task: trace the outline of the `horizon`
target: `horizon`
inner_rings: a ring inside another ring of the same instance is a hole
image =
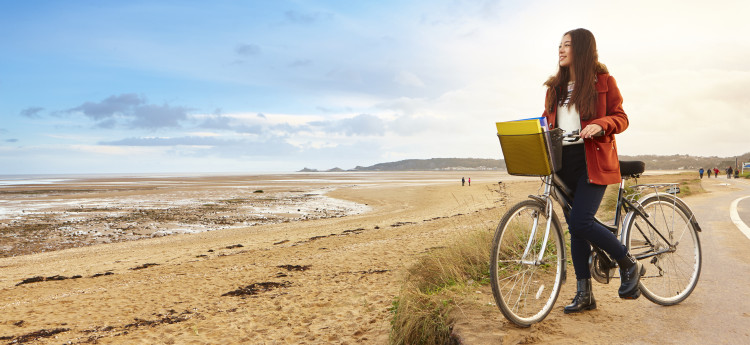
[[[295,172],[303,167],[355,167],[411,159],[470,156],[503,159],[493,122],[540,116],[543,110],[544,82],[556,69],[558,45],[563,32],[582,26],[596,36],[599,56],[617,81],[631,126],[616,138],[619,155],[677,155],[735,157],[747,152],[746,88],[750,86],[750,41],[744,37],[750,25],[743,17],[750,9],[750,2],[635,1],[624,4],[574,0],[561,7],[549,0],[521,2],[423,1],[413,2],[343,3],[336,1],[213,2],[136,0],[122,3],[93,3],[86,1],[9,2],[0,14],[0,29],[7,33],[0,40],[7,53],[0,56],[0,163],[3,175],[120,174],[202,173],[207,170],[229,173]]]
[[[38,178],[42,179],[47,178],[95,178],[108,176],[115,177],[147,177],[151,178],[160,177],[183,177],[249,175],[277,175],[301,173],[312,172],[328,173],[331,172],[362,172],[360,173],[379,172],[375,170],[355,170],[358,168],[367,168],[381,164],[389,164],[412,160],[455,159],[462,160],[466,159],[487,160],[505,160],[501,158],[454,157],[453,157],[435,157],[423,159],[409,158],[396,161],[382,162],[377,163],[367,166],[357,165],[350,168],[344,168],[337,166],[323,168],[317,167],[304,167],[293,170],[277,171],[194,171],[190,172],[170,171],[140,172],[119,172],[97,173],[76,172],[70,173],[41,173],[19,174],[0,174],[0,180],[5,179],[5,181],[0,181],[0,185],[8,186],[7,180]],[[737,159],[741,156],[750,155],[750,151],[742,155],[725,157],[713,156],[671,155],[660,155],[644,154],[644,156],[668,157],[673,156],[684,156],[701,159],[715,159],[728,160]],[[669,171],[686,170],[689,168],[680,168],[676,169],[646,169],[654,171]],[[466,168],[465,171],[478,171],[484,169],[472,168]],[[621,156],[633,157],[640,156],[620,155]],[[750,162],[738,162],[739,165]],[[413,170],[416,171],[432,171],[430,170]],[[330,170],[341,169],[338,171],[332,171]],[[397,170],[400,171],[412,171],[410,170]],[[501,167],[500,171],[506,170]],[[384,172],[393,172],[385,170]],[[441,169],[437,171],[445,171]]]

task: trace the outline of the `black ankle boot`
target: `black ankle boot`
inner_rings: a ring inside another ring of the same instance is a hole
[[[628,253],[624,258],[617,260],[620,268],[621,285],[618,291],[620,298],[627,299],[636,299],[640,296],[641,292],[638,286],[640,277],[645,273],[645,267],[644,267]]]
[[[585,310],[591,310],[596,309],[596,302],[592,290],[591,279],[577,279],[577,292],[571,304],[564,307],[564,313],[566,314],[579,312]]]

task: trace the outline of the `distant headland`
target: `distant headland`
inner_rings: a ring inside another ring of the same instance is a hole
[[[381,163],[369,166],[358,166],[347,170],[337,167],[325,170],[314,169],[305,167],[298,172],[334,172],[357,171],[429,171],[436,170],[440,171],[461,170],[506,170],[504,159],[456,158],[432,158],[430,159],[410,159],[393,162]],[[727,157],[703,157],[687,155],[640,155],[634,156],[620,155],[620,161],[645,161],[647,170],[696,170],[700,168],[717,168],[722,171],[729,166],[734,167],[745,162],[750,162],[750,152],[739,156]]]

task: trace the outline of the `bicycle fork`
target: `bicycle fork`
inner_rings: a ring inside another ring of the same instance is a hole
[[[537,265],[543,264],[543,257],[545,253],[550,233],[552,219],[553,217],[553,203],[551,195],[551,176],[547,176],[545,179],[544,201],[546,218],[545,231],[541,247],[537,258],[529,261],[527,258],[535,241],[536,235],[539,225],[539,214],[534,219],[530,236],[523,253],[521,261],[522,264]]]

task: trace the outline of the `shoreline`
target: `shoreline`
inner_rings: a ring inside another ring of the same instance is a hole
[[[312,176],[321,176],[330,175],[335,177],[360,175],[364,176],[384,174],[395,175],[414,175],[433,174],[457,176],[462,175],[478,175],[493,174],[505,178],[515,178],[507,174],[507,170],[431,170],[429,171],[352,171],[330,172],[323,171],[317,172],[263,172],[245,173],[241,172],[173,173],[102,173],[88,174],[84,173],[68,174],[20,174],[0,175],[0,189],[18,187],[32,187],[42,185],[51,185],[63,183],[81,183],[89,181],[112,180],[141,180],[164,179],[168,180],[183,179],[228,178],[233,177],[247,179],[274,176],[308,176],[297,181],[310,181],[317,180]],[[687,170],[646,170],[645,174],[659,175],[692,172]],[[289,181],[294,179],[282,179],[282,181]],[[337,181],[336,178],[330,181]],[[448,180],[440,180],[443,182]]]

